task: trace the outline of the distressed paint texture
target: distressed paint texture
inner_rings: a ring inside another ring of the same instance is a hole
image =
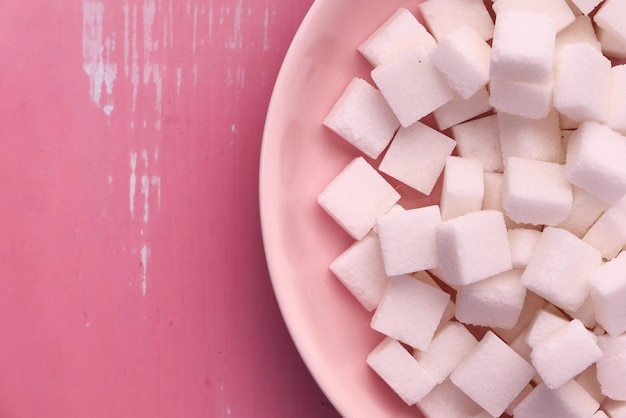
[[[25,8],[19,0],[4,0],[0,7],[0,187],[9,203],[0,206],[3,233],[0,237],[0,329],[5,337],[0,345],[0,415],[10,417],[105,417],[336,416],[302,364],[288,336],[275,303],[265,265],[258,218],[257,173],[263,123],[273,84],[289,42],[312,0],[62,0]]]

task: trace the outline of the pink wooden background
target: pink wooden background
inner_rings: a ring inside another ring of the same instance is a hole
[[[0,359],[0,418],[122,417],[335,417],[335,412],[308,373],[290,340],[273,295],[262,248],[257,192],[260,144],[266,110],[277,73],[290,41],[312,0],[63,0],[29,3],[19,0],[1,0],[0,5]]]

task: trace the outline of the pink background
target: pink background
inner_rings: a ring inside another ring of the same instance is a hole
[[[22,0],[0,1],[0,222],[0,372],[0,417],[333,417],[337,415],[306,370],[286,330],[275,300],[264,258],[259,221],[258,190],[259,153],[264,120],[272,88],[287,47],[312,0],[62,0],[26,6]]]

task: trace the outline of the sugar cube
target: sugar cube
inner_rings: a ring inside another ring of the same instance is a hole
[[[521,281],[527,288],[560,308],[572,311],[577,310],[584,302],[589,292],[588,277],[602,262],[601,256],[598,251],[569,232],[558,228],[548,227],[543,230],[532,257],[522,276]]]
[[[597,338],[585,328],[580,320],[574,319],[536,343],[531,353],[531,361],[537,371],[548,388],[556,389],[573,378],[602,357],[602,353],[597,343]]]
[[[606,56],[619,59],[623,59],[626,58],[626,41],[615,35],[613,33],[598,26],[596,29],[597,36],[599,41],[601,45],[602,51]]]
[[[371,76],[377,86],[403,127],[407,127],[451,100],[454,96],[454,92],[441,74],[432,64],[425,49],[421,47],[417,47],[390,61],[380,65],[372,70]]]
[[[452,88],[465,99],[472,97],[482,88],[486,86],[489,79],[489,70],[491,50],[489,46],[473,28],[464,25],[446,35],[432,50],[429,56],[432,63],[442,74]]]
[[[482,0],[428,0],[419,4],[419,10],[431,32],[437,40],[443,39],[447,34],[464,25],[468,25],[474,29],[485,41],[492,38],[494,29],[494,24]]]
[[[376,234],[370,233],[361,240],[355,242],[330,264],[330,269],[360,303],[366,310],[371,311],[376,308],[385,290],[388,280],[387,276],[385,275],[379,240]]]
[[[516,222],[527,223],[535,225],[555,225],[565,220],[571,210],[573,200],[571,184],[567,181],[565,165],[548,162],[515,157],[508,157],[505,163],[503,182],[503,203],[507,216]]]
[[[429,417],[446,418],[470,417],[483,410],[479,406],[459,389],[448,379],[438,385],[417,404],[420,410]]]
[[[359,78],[354,78],[347,87],[324,120],[323,124],[365,154],[371,158],[377,158],[388,145],[399,126],[399,122],[389,107],[381,93],[366,81]]]
[[[503,214],[499,211],[489,210],[480,210],[443,222],[437,227],[436,234],[437,249],[439,258],[439,266],[446,282],[453,285],[466,285],[506,271],[512,268],[511,256]]]
[[[540,309],[536,314],[525,335],[525,342],[532,348],[533,348],[544,339],[548,337],[556,331],[570,322],[564,315],[548,311],[544,309]]]
[[[493,416],[499,417],[530,381],[535,372],[533,368],[504,342],[497,337],[493,332],[489,331],[451,375],[451,381],[479,405]]]
[[[607,401],[603,403],[602,407],[607,413],[611,418],[626,418],[626,401],[620,401],[608,399]]]
[[[474,336],[470,333],[464,325],[457,322],[448,322],[438,330],[428,348],[424,351],[416,350],[413,354],[424,368],[438,383],[443,383],[454,370],[469,353],[478,342]]]
[[[445,130],[453,126],[485,113],[492,109],[489,103],[489,94],[486,88],[482,88],[473,96],[468,99],[465,99],[459,95],[455,95],[453,99],[433,112],[433,116],[440,130]]]
[[[570,119],[581,122],[587,120],[602,122],[608,121],[611,77],[611,62],[589,43],[577,43],[563,46],[556,54],[555,61],[554,106]]]
[[[356,157],[334,178],[318,196],[318,203],[343,229],[355,239],[361,239],[370,231],[375,224],[376,217],[385,213],[401,198],[399,194],[363,157]]]
[[[605,0],[594,16],[594,21],[596,25],[606,31],[610,36],[623,43],[626,43],[626,29],[624,26],[624,16],[626,16],[626,3],[622,0]]]
[[[438,206],[429,206],[383,215],[377,218],[377,226],[386,276],[395,276],[433,268],[437,266],[438,260],[435,238],[436,227],[441,223],[441,216]]]
[[[391,61],[406,52],[416,47],[420,46],[429,51],[436,46],[436,41],[426,29],[407,8],[400,8],[391,16],[358,47],[358,51],[375,67],[381,64]]]
[[[610,103],[609,118],[607,124],[609,127],[623,134],[626,134],[626,64],[618,65],[611,68],[611,84]]]
[[[492,78],[489,83],[490,89],[490,105],[494,107],[497,111],[521,116],[534,119],[546,118],[553,106],[553,91],[554,83],[552,79],[545,82],[523,82],[511,81],[504,79],[496,79]]]
[[[412,405],[424,398],[435,386],[436,382],[419,364],[403,346],[397,341],[387,337],[367,356],[367,363],[402,399],[407,405]]]
[[[586,418],[592,416],[600,405],[573,379],[558,388],[553,390],[541,383],[513,410],[515,418]]]
[[[605,259],[613,259],[622,249],[626,244],[626,197],[622,197],[618,202],[603,213],[584,235],[583,240],[598,250]]]
[[[597,362],[597,377],[601,387],[602,393],[612,399],[622,401],[626,401],[626,333],[615,337],[609,336],[602,336],[598,337],[598,343],[603,355]]]
[[[566,219],[557,225],[557,227],[567,230],[578,237],[582,238],[595,221],[599,218],[600,215],[610,207],[610,204],[596,197],[577,186],[572,186],[573,196],[572,210]]]
[[[459,156],[480,161],[485,172],[502,172],[504,168],[500,140],[500,134],[496,114],[487,116],[453,126],[451,130],[453,138],[457,141],[457,148]]]
[[[594,308],[596,320],[610,335],[615,337],[626,332],[626,306],[623,301],[626,297],[626,253],[622,252],[614,259],[596,268],[589,276],[589,286],[591,301]]]
[[[557,32],[561,31],[573,22],[575,18],[574,14],[567,4],[564,0],[498,0],[494,5],[494,10],[498,15],[505,11],[524,11],[532,13],[544,14],[552,19],[556,27]]]
[[[559,113],[553,110],[543,119],[533,119],[505,113],[499,113],[496,118],[500,135],[502,157],[505,161],[509,157],[518,157],[557,163],[565,163],[565,149],[562,143],[561,131],[559,125]]]
[[[426,350],[434,335],[450,299],[447,293],[406,275],[392,277],[373,317],[370,325],[374,330],[400,341],[417,349]]]
[[[393,177],[407,185],[425,194],[430,194],[444,168],[447,159],[451,154],[457,143],[452,139],[419,121],[407,128],[400,128],[379,165],[379,170]]]
[[[555,45],[555,51],[558,51],[565,45],[577,43],[587,43],[591,45],[600,52],[601,50],[601,46],[596,36],[591,18],[585,15],[580,15],[568,26],[563,30],[557,34]]]
[[[511,251],[513,267],[517,269],[524,269],[529,262],[531,258],[538,241],[541,236],[541,232],[537,230],[525,228],[513,228],[508,230],[508,237]]]
[[[494,328],[493,331],[502,339],[511,345],[518,337],[522,336],[521,342],[525,343],[523,335],[527,327],[533,319],[537,310],[546,306],[546,301],[542,298],[530,291],[527,291],[522,310],[514,327],[509,329],[499,328]]]
[[[448,157],[444,171],[443,186],[440,203],[441,207],[441,215],[443,220],[447,220],[474,211],[481,210],[484,193],[484,187],[483,170],[481,162],[476,160],[453,156]]]
[[[456,297],[456,318],[461,322],[474,325],[489,327],[511,328],[516,324],[524,304],[526,290],[520,281],[522,270],[510,270],[477,282],[461,287]]]
[[[490,78],[519,82],[545,83],[551,80],[554,55],[554,49],[556,34],[556,27],[554,21],[546,15],[514,10],[506,10],[497,14],[492,49],[490,69]]]
[[[566,165],[567,177],[570,182],[582,188],[591,194],[611,204],[615,203],[626,194],[626,167],[623,163],[626,159],[626,137],[597,122],[588,121],[582,123],[578,129],[572,134],[568,142]]]

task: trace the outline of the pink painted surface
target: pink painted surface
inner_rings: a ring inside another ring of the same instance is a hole
[[[0,1],[0,188],[4,197],[0,206],[0,332],[0,417],[307,417],[337,416],[305,368],[287,332],[272,291],[262,248],[257,193],[261,135],[270,94],[286,49],[312,0],[63,0],[26,6],[21,0]]]

